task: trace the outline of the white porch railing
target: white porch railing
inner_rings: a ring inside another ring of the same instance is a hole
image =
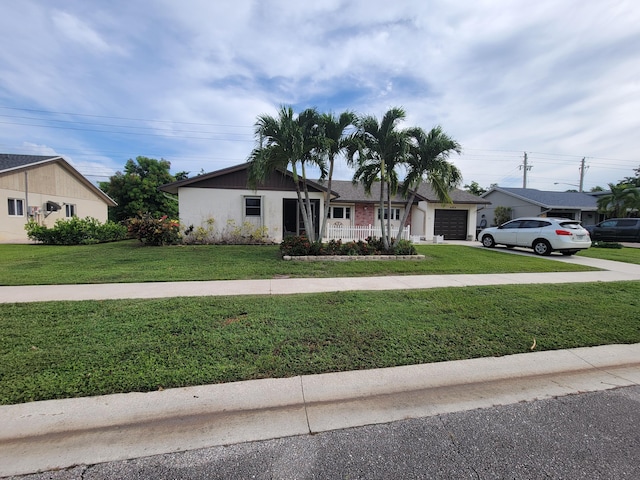
[[[375,237],[380,238],[382,234],[381,232],[381,228],[370,225],[366,226],[342,226],[328,225],[326,233],[323,241],[335,240],[350,241],[364,240],[368,237]],[[406,226],[403,230],[401,238],[406,240],[410,240],[410,226]],[[391,227],[392,238],[396,237],[398,233],[398,228]]]

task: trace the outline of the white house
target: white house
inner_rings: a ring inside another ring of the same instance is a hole
[[[255,190],[247,188],[249,163],[246,163],[161,186],[162,191],[178,195],[180,218],[181,223],[186,226],[206,226],[208,220],[212,218],[218,227],[232,222],[239,226],[248,221],[257,226],[266,227],[268,236],[279,243],[284,236],[304,234],[304,225],[299,211],[294,181],[291,172],[276,171]],[[455,189],[450,193],[453,203],[442,205],[428,185],[424,185],[417,191],[408,222],[411,236],[430,240],[437,235],[442,235],[446,239],[472,239],[475,234],[475,222],[478,205],[485,205],[489,202],[467,192]],[[389,212],[380,213],[378,208],[379,184],[373,186],[371,195],[366,194],[361,184],[354,185],[349,181],[334,181],[332,185],[329,226],[341,228],[344,234],[339,237],[345,240],[354,239],[354,228],[359,227],[376,229]],[[324,198],[327,190],[326,184],[315,181],[307,181],[308,188],[314,214],[314,224],[317,230],[324,210]],[[392,200],[391,219],[397,231],[407,201],[397,194]]]

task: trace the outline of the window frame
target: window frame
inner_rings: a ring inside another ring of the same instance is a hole
[[[67,218],[71,218],[76,216],[76,205],[74,204],[65,204],[65,217]]]
[[[245,218],[262,218],[263,202],[263,197],[259,196],[243,196],[243,213]],[[257,205],[249,205],[249,201],[257,201]],[[249,213],[250,211],[255,212],[257,208],[257,213]]]
[[[351,219],[351,206],[331,206],[328,213],[328,219],[349,220]],[[339,209],[343,212],[341,216],[336,216],[336,209]]]
[[[9,217],[24,217],[24,211],[25,213],[24,204],[24,199],[14,198],[8,198],[8,204],[7,202],[8,212]],[[13,214],[12,212],[13,209]]]
[[[400,208],[392,207],[391,210],[391,220],[399,221],[401,217],[400,216]],[[389,209],[385,207],[384,210],[384,220],[387,220],[388,214]],[[380,220],[382,216],[381,215],[381,210],[382,209],[378,208],[378,220]]]

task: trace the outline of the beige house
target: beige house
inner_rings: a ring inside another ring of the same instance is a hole
[[[0,243],[15,243],[28,241],[24,227],[28,220],[32,219],[50,227],[54,225],[56,220],[77,216],[81,218],[92,217],[102,222],[108,221],[108,206],[116,206],[115,202],[80,173],[60,156],[19,155],[15,154],[0,154]]]

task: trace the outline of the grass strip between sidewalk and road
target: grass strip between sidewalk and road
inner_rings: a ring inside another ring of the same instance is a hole
[[[489,286],[408,291],[350,292],[277,296],[206,297],[151,300],[67,301],[0,305],[0,404],[9,404],[48,399],[76,397],[265,378],[374,368],[529,352],[535,338],[537,351],[618,343],[640,343],[640,281],[584,284]]]

